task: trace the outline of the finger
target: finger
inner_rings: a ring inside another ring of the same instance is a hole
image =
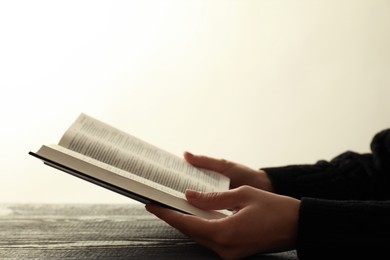
[[[152,204],[146,204],[145,209],[155,215],[173,227],[195,240],[200,242],[201,241],[204,243],[207,239],[209,233],[214,231],[216,227],[213,223],[219,222],[216,220],[209,220],[198,217],[192,215],[181,213],[177,211]]]
[[[147,210],[161,219],[171,226],[175,228],[194,241],[217,252],[219,247],[213,239],[213,234],[220,234],[221,232],[222,222],[218,219],[209,220],[200,218],[195,216],[185,214],[166,208],[151,204],[148,204],[145,206]],[[224,227],[222,230],[226,230]]]
[[[243,198],[243,194],[239,194],[236,189],[223,192],[205,192],[203,193],[191,190],[186,190],[185,196],[189,203],[201,209],[208,210],[220,210],[225,209],[238,210],[242,208],[246,202],[245,198]]]
[[[203,168],[211,170],[218,172],[223,172],[228,169],[232,166],[232,163],[226,160],[222,159],[218,159],[206,156],[200,155],[195,155],[186,151],[185,153],[184,151],[184,157],[186,161],[193,165],[197,167]]]

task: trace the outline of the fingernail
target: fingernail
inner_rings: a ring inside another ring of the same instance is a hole
[[[147,204],[145,204],[145,208],[149,213],[150,211],[150,206]]]
[[[200,193],[196,191],[187,189],[185,193],[187,199],[188,198],[193,198],[191,199],[196,198],[198,197]]]
[[[190,152],[187,151],[183,152],[187,155],[192,156],[194,156],[194,154]]]

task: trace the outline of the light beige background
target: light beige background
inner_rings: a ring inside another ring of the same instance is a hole
[[[80,112],[84,112],[179,155],[185,150],[233,160],[253,167],[272,166],[296,163],[313,163],[320,159],[329,159],[346,150],[368,153],[370,140],[376,132],[390,126],[390,0],[311,0],[285,1],[281,0],[237,1],[204,0],[108,1],[0,1],[0,20],[1,154],[0,202],[78,202],[129,203],[128,199],[50,168],[28,155],[28,151],[38,149],[41,144],[55,143]]]

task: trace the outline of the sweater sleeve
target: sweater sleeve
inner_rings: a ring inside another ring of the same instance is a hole
[[[389,241],[390,229],[390,201],[337,201],[320,199],[304,198],[301,201],[300,214],[298,226],[297,249],[297,254],[300,260],[323,259],[390,259]]]
[[[341,154],[330,161],[321,160],[314,164],[300,165],[292,165],[281,167],[263,168],[270,179],[275,192],[281,194],[298,198],[307,197],[328,199],[357,200],[377,200],[390,199],[390,133],[390,129],[386,129],[376,134],[371,143],[371,147],[372,153],[362,154],[349,151]]]
[[[372,154],[360,154],[352,152],[346,152],[329,161],[320,161],[312,165],[296,165],[264,169],[270,178],[276,193],[292,196],[301,199],[297,237],[297,252],[300,260],[323,259],[390,259],[390,250],[388,249],[390,232],[390,128],[376,134],[371,143]]]

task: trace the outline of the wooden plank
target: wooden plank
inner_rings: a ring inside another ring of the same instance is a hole
[[[174,258],[197,259],[220,259],[213,252],[195,243],[173,228],[145,211],[143,205],[136,204],[104,205],[82,205],[57,204],[53,205],[39,204],[9,204],[0,206],[0,259],[124,259],[170,259]],[[297,259],[295,251],[284,253],[250,257],[254,259],[293,260]]]

